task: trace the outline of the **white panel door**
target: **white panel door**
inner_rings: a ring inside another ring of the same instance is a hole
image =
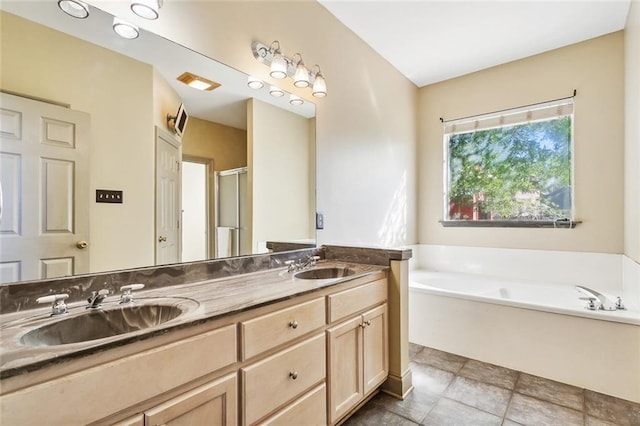
[[[180,143],[173,135],[156,127],[156,260],[157,265],[180,262],[181,246],[180,248],[181,195],[180,174],[181,162]]]
[[[0,183],[2,199],[2,208],[0,214],[0,282],[6,282],[55,277],[89,272],[89,128],[90,118],[88,114],[52,104],[0,93]]]

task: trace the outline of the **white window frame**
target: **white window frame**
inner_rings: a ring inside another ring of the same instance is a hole
[[[445,226],[488,227],[553,227],[572,228],[581,221],[576,221],[575,184],[575,107],[574,96],[545,102],[452,120],[441,120],[443,124],[443,192],[442,207],[444,220],[440,221]],[[558,223],[558,221],[530,220],[462,220],[449,218],[449,195],[451,180],[449,161],[449,147],[450,137],[457,134],[468,133],[484,130],[548,120],[571,116],[570,165],[571,193],[571,216],[568,223]]]

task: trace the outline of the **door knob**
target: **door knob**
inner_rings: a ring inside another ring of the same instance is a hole
[[[165,242],[167,241],[167,237],[163,236],[160,236],[158,239],[159,242]]]
[[[86,241],[82,240],[81,240],[76,243],[76,247],[79,249],[85,249],[88,245]]]

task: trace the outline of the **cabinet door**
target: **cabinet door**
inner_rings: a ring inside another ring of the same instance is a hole
[[[386,303],[363,314],[363,369],[364,393],[367,394],[378,386],[386,379],[388,371],[388,334],[387,305]]]
[[[218,425],[235,426],[237,422],[237,377],[234,373],[185,393],[145,412],[145,426],[168,425],[172,426],[191,425]]]
[[[326,331],[329,357],[328,367],[329,381],[329,419],[332,424],[357,404],[364,395],[363,384],[362,316],[358,316]]]

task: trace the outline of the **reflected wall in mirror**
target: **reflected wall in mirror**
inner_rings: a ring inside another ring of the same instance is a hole
[[[4,202],[0,222],[0,283],[82,273],[110,271],[152,265],[265,252],[267,241],[315,241],[315,107],[308,102],[298,108],[269,96],[267,88],[257,91],[247,87],[247,75],[144,30],[136,41],[119,39],[111,29],[111,16],[91,6],[88,19],[75,19],[63,14],[54,2],[3,1],[0,5],[2,118],[0,177]],[[212,92],[198,91],[175,80],[186,70],[222,84]],[[166,115],[174,114],[183,102],[190,116],[183,139],[178,138],[168,129]],[[231,171],[245,171],[237,175],[236,199],[221,196],[218,186]],[[121,202],[99,202],[96,190],[122,191]],[[222,211],[235,211],[236,223],[221,221]],[[82,148],[79,159],[68,154],[78,147]],[[69,112],[73,117],[57,116]]]

